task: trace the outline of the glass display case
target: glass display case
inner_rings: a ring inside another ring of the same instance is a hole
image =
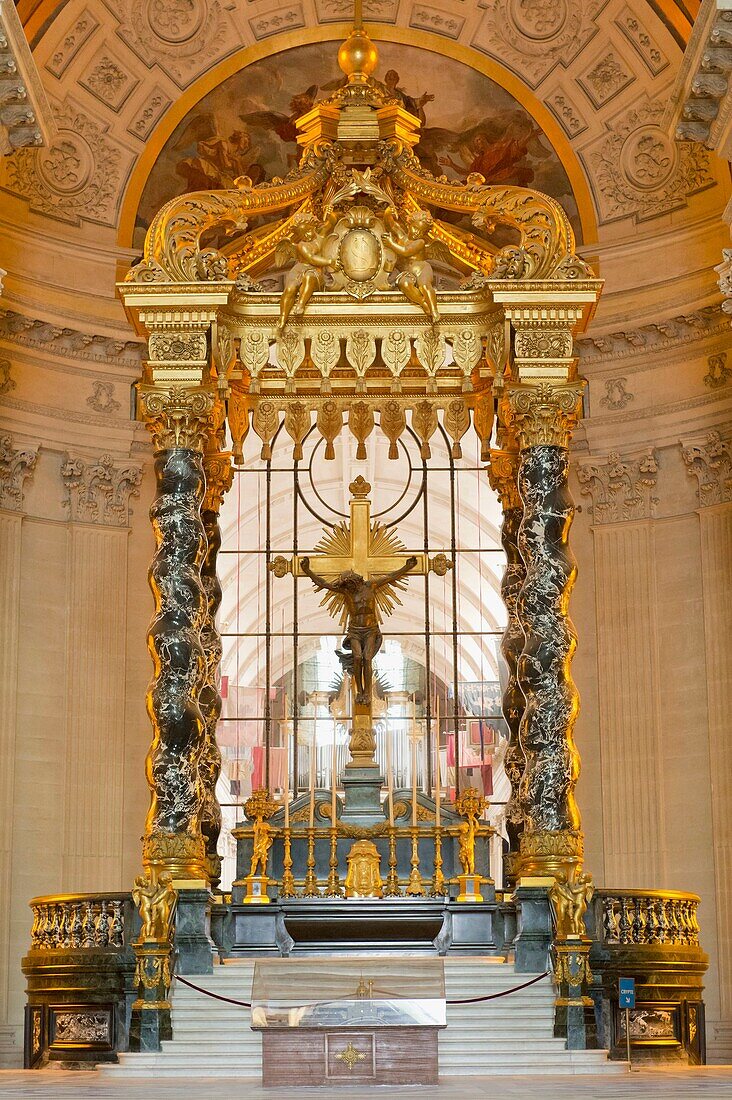
[[[291,1028],[325,1029],[364,1028],[444,1027],[446,1023],[444,968],[442,958],[426,958],[350,957],[341,959],[274,959],[258,960],[255,965],[252,998],[251,1021],[254,1029]]]

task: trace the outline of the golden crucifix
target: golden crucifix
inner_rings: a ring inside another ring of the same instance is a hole
[[[375,746],[372,725],[373,660],[382,645],[381,621],[400,601],[396,591],[406,588],[406,577],[410,574],[425,574],[431,570],[443,577],[452,564],[443,553],[430,558],[426,553],[410,555],[396,536],[371,518],[369,494],[372,487],[360,475],[350,486],[350,521],[337,524],[316,546],[316,556],[293,556],[290,560],[278,555],[270,565],[275,575],[281,577],[290,572],[297,577],[306,575],[325,594],[321,602],[333,616],[340,619],[346,634],[338,654],[345,671],[351,674],[354,682],[353,727],[350,745],[351,761],[347,767],[373,767]]]

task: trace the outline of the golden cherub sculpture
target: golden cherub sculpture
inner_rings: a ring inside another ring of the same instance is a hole
[[[173,926],[177,900],[177,893],[172,884],[171,875],[167,872],[158,872],[153,867],[144,874],[136,877],[132,891],[132,898],[139,911],[142,925],[137,943],[168,943],[172,941]]]
[[[253,822],[253,844],[249,878],[253,878],[259,873],[262,877],[266,877],[269,853],[274,839],[275,831],[269,824],[267,819],[271,817],[277,810],[277,806],[266,789],[262,788],[255,791],[243,806],[248,819]]]
[[[407,299],[418,305],[434,324],[439,320],[439,316],[433,269],[428,257],[432,255],[449,261],[449,252],[438,242],[428,239],[433,223],[432,215],[426,210],[419,209],[410,214],[405,228],[398,220],[393,207],[387,207],[382,217],[389,232],[382,236],[383,243],[395,253],[398,259],[394,283]]]
[[[584,917],[594,892],[591,874],[580,872],[575,865],[568,875],[561,874],[554,882],[549,891],[549,899],[555,923],[557,939],[564,940],[571,938],[587,938]]]
[[[315,292],[325,287],[327,270],[332,264],[332,258],[327,248],[328,241],[340,215],[330,209],[321,223],[313,215],[306,212],[295,216],[290,236],[283,239],[276,253],[276,260],[280,263],[286,263],[290,258],[297,261],[286,274],[280,305],[280,315],[277,329],[281,334],[291,313],[301,315]]]
[[[475,875],[475,841],[478,829],[478,821],[485,809],[487,803],[484,797],[474,788],[468,788],[459,795],[456,801],[456,809],[466,820],[458,827],[459,859],[464,875]]]

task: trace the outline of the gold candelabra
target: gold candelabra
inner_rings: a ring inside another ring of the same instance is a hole
[[[315,872],[315,834],[314,829],[308,828],[307,833],[308,843],[308,847],[306,867],[306,874],[304,882],[303,897],[316,897],[320,896],[317,879]]]
[[[436,825],[434,836],[435,845],[434,856],[434,870],[430,892],[430,896],[436,897],[443,896],[447,893],[444,876],[442,872],[442,868],[443,862],[441,850],[442,836],[442,828]]]
[[[338,837],[337,826],[333,825],[330,831],[330,846],[329,873],[326,894],[329,897],[341,897],[343,892],[340,883],[338,871],[338,865],[337,842]]]
[[[406,893],[410,896],[424,896],[425,893],[421,874],[419,868],[419,851],[418,847],[419,833],[418,829],[414,827],[410,830],[411,838],[411,870],[409,878],[409,882]]]
[[[295,880],[292,872],[293,862],[291,852],[291,830],[289,826],[284,830],[283,837],[284,850],[283,855],[283,871],[281,895],[286,898],[294,897],[296,892],[295,887]]]
[[[384,892],[384,897],[397,897],[401,895],[397,870],[396,837],[396,831],[392,825],[389,829],[389,845],[388,872]]]

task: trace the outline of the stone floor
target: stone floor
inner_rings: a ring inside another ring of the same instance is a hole
[[[580,1100],[656,1100],[683,1100],[703,1097],[712,1100],[732,1099],[732,1067],[715,1067],[683,1071],[640,1071],[605,1080],[584,1076],[498,1077],[452,1078],[434,1087],[303,1089],[296,1091],[315,1100],[373,1100],[380,1095],[390,1097],[419,1095],[420,1100],[475,1100],[492,1097],[502,1100],[565,1100],[570,1097]],[[189,1100],[192,1095],[204,1100],[231,1100],[232,1096],[246,1096],[247,1100],[269,1100],[292,1095],[292,1090],[269,1089],[230,1079],[218,1081],[205,1079],[170,1080],[138,1079],[129,1082],[103,1081],[93,1072],[44,1071],[33,1072],[0,1071],[0,1097],[5,1100],[12,1098],[56,1100]]]

